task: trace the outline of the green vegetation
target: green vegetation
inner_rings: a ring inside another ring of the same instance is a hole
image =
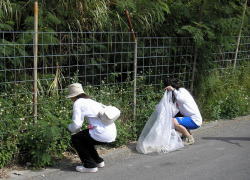
[[[62,152],[69,151],[73,151],[70,144],[70,135],[66,129],[71,120],[72,102],[69,100],[65,100],[65,94],[49,96],[42,94],[39,98],[39,102],[44,102],[39,105],[39,116],[36,121],[32,118],[15,119],[17,114],[24,114],[30,113],[26,106],[15,108],[9,108],[9,111],[1,112],[1,116],[5,123],[1,123],[0,130],[1,134],[0,159],[0,168],[14,160],[19,163],[23,163],[30,162],[33,167],[42,167],[52,165],[57,159],[62,157]],[[250,89],[250,74],[249,63],[234,71],[230,70],[221,72],[215,71],[208,74],[197,89],[196,97],[203,116],[205,120],[209,120],[221,118],[226,119],[250,113],[249,95]],[[157,88],[151,85],[145,86],[145,79],[138,79],[138,92],[140,95],[137,99],[137,118],[133,121],[133,96],[132,92],[133,86],[133,82],[128,82],[121,85],[103,85],[98,88],[89,86],[85,88],[86,93],[90,95],[95,99],[105,104],[111,104],[116,106],[122,110],[122,116],[116,123],[118,131],[117,141],[112,146],[119,146],[127,143],[136,140],[149,117],[154,110],[155,106],[159,101],[163,94],[162,86]],[[17,87],[20,92],[16,94],[15,98],[11,97],[7,99],[0,98],[0,107],[10,107],[15,103],[20,104],[27,101],[31,101],[31,97],[21,94],[25,91],[25,87]]]
[[[240,22],[241,23],[245,0],[223,0],[219,1],[215,0],[157,0],[155,1],[147,0],[71,0],[49,1],[47,0],[39,1],[39,21],[40,31],[48,31],[46,32],[58,31],[127,31],[127,20],[124,11],[125,9],[129,11],[131,16],[135,31],[141,34],[146,35],[152,34],[168,36],[185,35],[192,35],[197,41],[204,40],[228,41],[223,37],[233,35],[238,35]],[[34,0],[29,1],[21,0],[2,0],[0,3],[0,30],[13,31],[28,31],[33,29],[33,4]],[[244,18],[245,24],[243,32],[248,32],[249,28],[249,11],[246,9],[246,18]]]
[[[15,108],[10,108],[4,112],[1,112],[1,118],[4,119],[4,123],[1,123],[0,129],[2,140],[1,138],[0,155],[0,167],[2,167],[14,160],[19,163],[24,164],[27,162],[31,163],[33,167],[42,167],[52,165],[55,159],[62,157],[62,152],[68,151],[72,151],[70,144],[70,134],[67,130],[67,126],[71,120],[72,102],[65,99],[65,94],[59,95],[47,96],[39,95],[39,102],[44,102],[39,105],[39,115],[37,120],[31,117],[29,118],[20,118],[16,119],[17,114],[25,114],[29,113],[26,106]],[[117,146],[125,144],[132,140],[136,140],[144,124],[148,117],[152,112],[156,104],[163,93],[161,90],[154,89],[152,85],[147,88],[143,88],[142,97],[138,102],[138,112],[136,121],[133,120],[133,104],[132,83],[128,81],[124,86],[116,85],[108,86],[103,84],[101,88],[93,87],[85,87],[85,91],[95,99],[105,104],[109,104],[111,103],[122,110],[121,118],[117,122],[118,136],[116,141],[112,146]],[[21,92],[25,91],[25,87],[15,86],[21,90],[14,98],[8,98],[8,101],[0,97],[0,107],[8,106],[11,107],[14,103],[18,104],[27,101],[31,101],[31,98],[26,95],[22,95]]]
[[[203,117],[207,120],[222,119],[228,119],[236,117],[242,115],[250,114],[250,66],[249,62],[237,69],[230,68],[226,70],[221,71],[217,70],[206,73],[208,74],[201,79],[200,85],[197,89],[197,93],[198,103],[200,104],[200,108],[202,112]]]
[[[123,10],[127,9],[130,13],[135,32],[140,36],[168,36],[179,37],[183,36],[192,37],[197,50],[197,65],[200,76],[196,76],[195,88],[195,96],[205,120],[226,119],[250,113],[249,99],[250,95],[250,63],[245,63],[235,69],[221,70],[213,70],[213,53],[232,52],[229,59],[233,59],[238,35],[249,35],[250,29],[250,20],[249,1],[245,15],[243,12],[245,0],[154,0],[71,0],[54,1],[44,0],[39,2],[39,31],[47,32],[119,31],[128,32],[127,20]],[[61,68],[56,68],[56,73],[52,70],[46,69],[46,72],[40,72],[39,77],[46,80],[39,80],[38,112],[39,116],[36,121],[32,116],[32,95],[31,90],[32,72],[28,69],[24,76],[23,68],[31,69],[34,62],[23,60],[21,56],[32,56],[32,46],[25,46],[21,44],[33,44],[32,34],[20,34],[2,33],[0,39],[1,44],[6,44],[0,48],[0,56],[5,58],[0,64],[1,71],[0,76],[0,113],[1,117],[0,128],[0,168],[14,162],[24,164],[29,161],[33,167],[42,167],[52,165],[56,158],[62,158],[62,152],[71,151],[70,136],[66,128],[71,119],[72,102],[65,100],[65,94],[57,90],[65,87],[70,82],[63,82],[63,73],[68,74],[73,78],[67,81],[82,81],[76,75],[83,76],[73,68],[66,72],[60,72]],[[133,81],[123,79],[122,84],[110,85],[102,84],[98,87],[85,86],[85,91],[95,99],[105,104],[111,103],[122,110],[122,117],[117,121],[118,135],[117,141],[113,145],[118,146],[137,139],[145,123],[163,94],[162,88],[157,88],[143,78],[138,80],[137,96],[137,118],[133,121]],[[0,31],[20,31],[29,32],[33,31],[33,0],[29,1],[21,0],[0,0]],[[57,43],[61,40],[65,42],[78,41],[78,37],[74,39],[65,34],[60,37],[57,33],[52,34],[44,34],[39,37],[45,47],[42,53],[46,54],[51,50],[56,52],[60,50],[62,54],[74,52],[76,47],[66,47],[62,49],[53,49],[50,44]],[[47,67],[64,66],[69,66],[69,59],[44,57],[43,62]],[[95,45],[92,47],[85,45],[77,47],[77,53],[90,53],[100,49],[114,50],[111,43],[108,47]],[[88,59],[86,64],[101,64],[107,57],[99,57],[99,59]],[[128,62],[133,58],[133,54],[120,56],[117,61],[123,60]],[[82,42],[98,42],[98,38],[90,35]],[[123,63],[124,72],[132,71],[132,65]],[[102,71],[102,67],[96,66],[93,72],[106,74]],[[14,80],[25,80],[24,84],[8,83]],[[77,57],[71,57],[71,65],[78,63]],[[249,60],[249,55],[241,54],[243,59]],[[103,69],[115,71],[115,67],[105,67]],[[103,80],[97,79],[95,83],[100,84]],[[243,24],[241,34],[239,34],[242,20]],[[172,49],[174,55],[179,50]],[[21,70],[11,71],[14,67]],[[16,58],[8,58],[15,54]],[[93,69],[87,69],[87,74]]]

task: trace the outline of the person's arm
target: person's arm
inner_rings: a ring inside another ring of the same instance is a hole
[[[188,91],[184,88],[179,88],[177,91],[176,88],[173,92],[175,96],[178,103],[182,103],[182,104],[188,101],[189,101],[190,95]]]
[[[171,86],[167,86],[165,89],[165,90],[170,91],[172,91],[176,99],[179,103],[184,103],[186,100],[186,96],[185,93],[186,95],[184,88],[182,88],[178,89],[178,90],[174,88]]]
[[[171,86],[167,86],[165,89],[165,90],[170,91],[174,91],[176,89]]]
[[[79,132],[81,128],[84,121],[84,116],[80,106],[78,103],[74,103],[73,110],[72,123],[68,125],[68,130],[73,133],[75,133]]]

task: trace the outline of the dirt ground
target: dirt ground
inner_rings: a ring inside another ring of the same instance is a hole
[[[81,163],[79,158],[77,154],[72,153],[68,152],[64,152],[63,154],[63,158],[56,163],[53,167],[57,168],[70,166],[72,164],[77,164]],[[15,170],[25,170],[29,169],[28,164],[26,165],[28,166],[22,166],[15,164],[13,164],[1,169],[0,170],[0,178],[8,178],[9,176],[9,172]],[[101,156],[117,149],[117,148],[112,148],[97,146],[97,150],[100,155]],[[126,146],[122,146],[118,148],[124,148]]]

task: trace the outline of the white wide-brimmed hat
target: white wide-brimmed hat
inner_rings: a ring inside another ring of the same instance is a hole
[[[85,94],[84,90],[83,89],[81,84],[79,83],[74,83],[68,86],[68,91],[69,93],[67,97],[66,95],[66,98],[70,98],[75,97],[81,94]]]

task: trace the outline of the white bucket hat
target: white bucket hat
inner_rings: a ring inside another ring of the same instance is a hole
[[[81,84],[79,83],[74,83],[68,86],[68,91],[69,93],[67,97],[66,95],[66,98],[70,98],[75,97],[81,94],[85,94],[84,90],[83,89]]]

